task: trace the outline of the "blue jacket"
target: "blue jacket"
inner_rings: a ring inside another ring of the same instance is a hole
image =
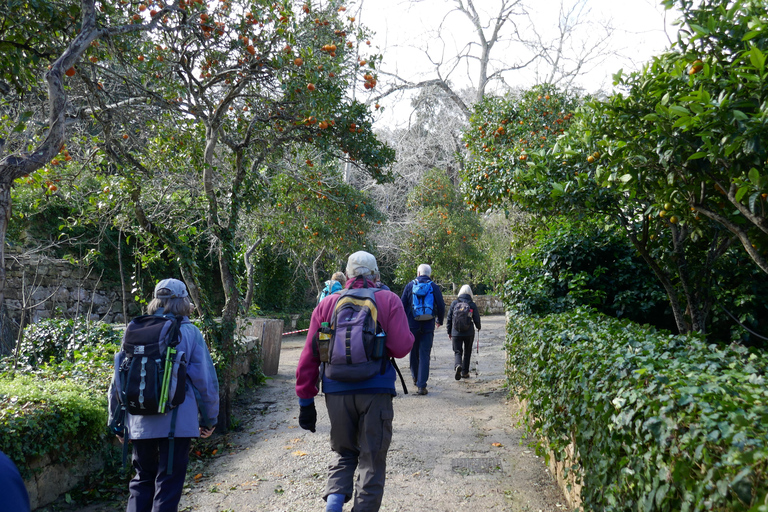
[[[406,285],[401,298],[402,303],[408,318],[409,329],[414,332],[418,331],[423,332],[434,332],[435,328],[435,320],[440,325],[444,324],[445,309],[445,304],[440,287],[431,281],[430,277],[426,276],[417,276],[416,281],[420,283],[431,282],[434,296],[435,319],[424,321],[416,321],[413,316],[412,303],[412,291],[414,283],[411,281]]]
[[[30,512],[30,500],[23,480],[18,470],[12,461],[2,452],[0,452],[0,496],[2,496],[2,510],[18,512]]]
[[[184,402],[178,406],[175,428],[175,437],[199,437],[199,426],[210,427],[216,425],[219,411],[219,389],[217,375],[209,352],[201,333],[190,321],[188,317],[184,317],[180,329],[180,341],[177,349],[185,353],[188,361],[187,366],[186,396]],[[134,415],[126,412],[126,422],[130,439],[151,439],[168,437],[173,413],[170,411],[164,414],[148,416]],[[115,382],[119,382],[118,368],[124,354],[121,350],[115,356],[115,370],[108,394],[110,416],[119,407],[118,392]],[[155,313],[162,316],[162,308]]]

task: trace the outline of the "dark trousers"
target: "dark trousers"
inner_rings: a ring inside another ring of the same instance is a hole
[[[474,332],[472,335],[462,336],[452,336],[452,344],[455,357],[455,366],[461,366],[462,374],[466,374],[469,372],[469,368],[471,357],[472,347],[474,339]]]
[[[350,500],[355,489],[353,512],[375,512],[379,510],[383,496],[386,473],[386,459],[392,436],[393,407],[391,393],[376,394],[335,395],[326,394],[326,401],[331,427],[330,435],[331,447],[335,455],[333,460],[329,465],[329,477],[326,488],[325,497],[331,494],[345,494],[345,502]],[[357,479],[353,478],[357,470]]]
[[[420,330],[412,331],[414,338],[414,343],[410,353],[410,366],[413,379],[415,379],[418,388],[425,388],[429,377],[431,352],[433,345],[434,331],[424,332]]]
[[[177,512],[181,496],[187,468],[191,438],[175,438],[174,443],[173,464],[171,476],[167,474],[169,439],[165,438],[158,439],[141,439],[132,441],[133,447],[132,465],[137,472],[129,484],[129,496],[127,512]]]

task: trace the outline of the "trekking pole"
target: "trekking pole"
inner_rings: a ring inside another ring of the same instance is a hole
[[[159,400],[158,409],[158,413],[164,413],[169,396],[171,376],[173,363],[175,358],[176,350],[174,347],[168,347],[166,354],[166,361],[165,361],[161,393]]]
[[[479,356],[479,343],[480,335],[480,331],[478,328],[477,335],[477,353]]]

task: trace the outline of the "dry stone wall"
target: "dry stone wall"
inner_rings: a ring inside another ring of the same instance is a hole
[[[479,310],[481,315],[502,314],[505,312],[503,302],[497,297],[490,295],[475,295],[473,299]],[[444,295],[444,301],[447,308],[458,297],[455,295]]]
[[[99,320],[107,322],[124,323],[123,312],[123,303],[120,284],[108,283],[102,280],[96,271],[74,265],[66,260],[51,258],[39,253],[31,253],[11,248],[6,253],[5,264],[6,272],[5,305],[11,318],[18,323],[25,309],[26,324],[50,317],[67,318],[87,316],[93,321]],[[129,317],[138,314],[138,307],[129,299]]]

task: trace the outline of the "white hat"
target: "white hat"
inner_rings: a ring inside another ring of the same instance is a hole
[[[359,276],[367,276],[373,274],[378,268],[375,257],[370,253],[363,251],[358,251],[349,256],[346,268],[346,273],[348,278],[351,278]]]
[[[156,286],[154,292],[154,297],[159,299],[180,298],[188,297],[187,289],[183,281],[170,278],[160,281]]]
[[[460,289],[458,295],[465,295],[463,294],[469,295],[471,299],[473,297],[473,293],[471,288],[469,284],[464,284]]]

